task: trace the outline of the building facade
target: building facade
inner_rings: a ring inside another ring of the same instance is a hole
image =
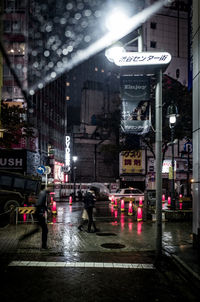
[[[200,47],[199,43],[200,35],[200,22],[199,18],[200,12],[200,5],[199,1],[193,1],[193,142],[194,146],[193,151],[193,180],[194,178],[193,187],[193,230],[192,228],[193,234],[193,242],[195,247],[200,251],[200,190],[200,151],[199,147],[200,143],[200,126],[199,128],[200,114],[199,106],[200,98],[199,86],[200,80],[200,63],[199,65],[200,57]]]
[[[32,53],[38,33],[33,31],[33,20],[35,7],[33,2],[27,0],[19,1],[12,1],[7,0],[1,1],[2,9],[2,37],[3,45],[8,61],[4,56],[3,60],[2,85],[1,89],[2,101],[10,106],[17,105],[25,109],[26,114],[23,118],[27,120],[32,126],[34,137],[27,140],[22,138],[15,146],[12,146],[12,152],[22,153],[22,158],[27,158],[29,159],[21,172],[36,175],[37,169],[40,165],[47,165],[51,167],[51,173],[49,177],[52,181],[56,180],[59,181],[59,177],[63,178],[61,171],[61,167],[65,161],[65,142],[67,110],[65,94],[65,77],[61,76],[48,84],[43,88],[37,89],[32,96],[28,95],[29,88],[33,83],[34,79],[30,71],[34,68],[34,57]],[[0,150],[1,158],[5,162],[5,154],[4,150]],[[11,71],[11,65],[19,81],[17,82]],[[30,39],[30,31],[32,35]],[[26,151],[26,156],[23,155]]]

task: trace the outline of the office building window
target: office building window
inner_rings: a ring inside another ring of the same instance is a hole
[[[152,29],[156,29],[157,27],[157,23],[155,22],[151,22],[150,25],[151,30]]]
[[[152,48],[156,48],[157,44],[157,42],[155,41],[150,41],[150,47]]]

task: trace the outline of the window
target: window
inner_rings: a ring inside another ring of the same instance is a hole
[[[180,76],[180,69],[176,69],[176,78],[178,79]]]
[[[20,189],[24,189],[25,185],[25,180],[26,179],[16,178],[15,177],[13,187],[16,188]]]
[[[0,179],[0,183],[1,185],[10,187],[12,184],[12,177],[8,176],[5,176],[1,175]]]
[[[37,187],[37,182],[36,181],[28,180],[27,179],[26,188],[26,189],[32,191],[36,191]]]
[[[151,30],[152,29],[156,29],[157,27],[157,23],[155,22],[151,22],[150,25]]]
[[[152,48],[156,48],[157,44],[157,42],[155,41],[150,41],[150,47]]]
[[[4,44],[6,52],[10,55],[24,55],[25,53],[25,43],[14,42],[12,43],[5,42]]]
[[[19,20],[15,21],[11,20],[4,20],[4,31],[6,32],[21,33],[23,30],[24,26],[23,21]]]
[[[26,5],[26,1],[24,0],[4,0],[4,8],[6,11],[7,12],[13,11],[16,10],[25,10]]]

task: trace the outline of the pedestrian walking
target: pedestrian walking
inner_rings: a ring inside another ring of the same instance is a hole
[[[82,231],[83,231],[83,227],[87,224],[88,224],[88,215],[86,209],[84,208],[82,212],[81,219],[81,221],[78,227],[79,230]]]
[[[82,201],[83,194],[82,193],[80,189],[77,193],[78,197],[78,200],[81,201]]]
[[[36,210],[35,214],[37,221],[37,227],[29,232],[21,236],[19,240],[23,240],[31,236],[36,233],[40,230],[40,227],[42,230],[42,249],[47,249],[47,237],[48,233],[47,220],[48,202],[49,194],[52,190],[53,188],[54,187],[50,186],[46,188],[43,186],[42,185],[42,189],[36,202]]]
[[[100,230],[96,228],[96,225],[93,218],[93,210],[95,206],[95,202],[96,200],[95,196],[94,191],[90,190],[88,190],[84,196],[83,200],[84,204],[84,208],[86,209],[88,216],[88,227],[87,231],[88,233],[92,232],[91,229],[92,225],[94,230],[94,232],[98,232]]]

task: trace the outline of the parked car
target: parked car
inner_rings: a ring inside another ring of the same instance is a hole
[[[5,212],[9,211],[12,207],[17,207],[22,206],[25,204],[29,205],[34,204],[40,191],[41,183],[41,179],[37,177],[27,176],[22,175],[22,174],[5,171],[0,171],[0,212]]]
[[[128,197],[132,198],[130,197],[133,197],[134,198],[137,203],[138,201],[139,203],[140,197],[143,202],[144,200],[144,193],[140,190],[136,188],[132,188],[132,187],[130,188],[123,188],[119,189],[114,193],[109,194],[109,200],[112,200],[112,198],[117,199],[115,198],[120,199]]]

